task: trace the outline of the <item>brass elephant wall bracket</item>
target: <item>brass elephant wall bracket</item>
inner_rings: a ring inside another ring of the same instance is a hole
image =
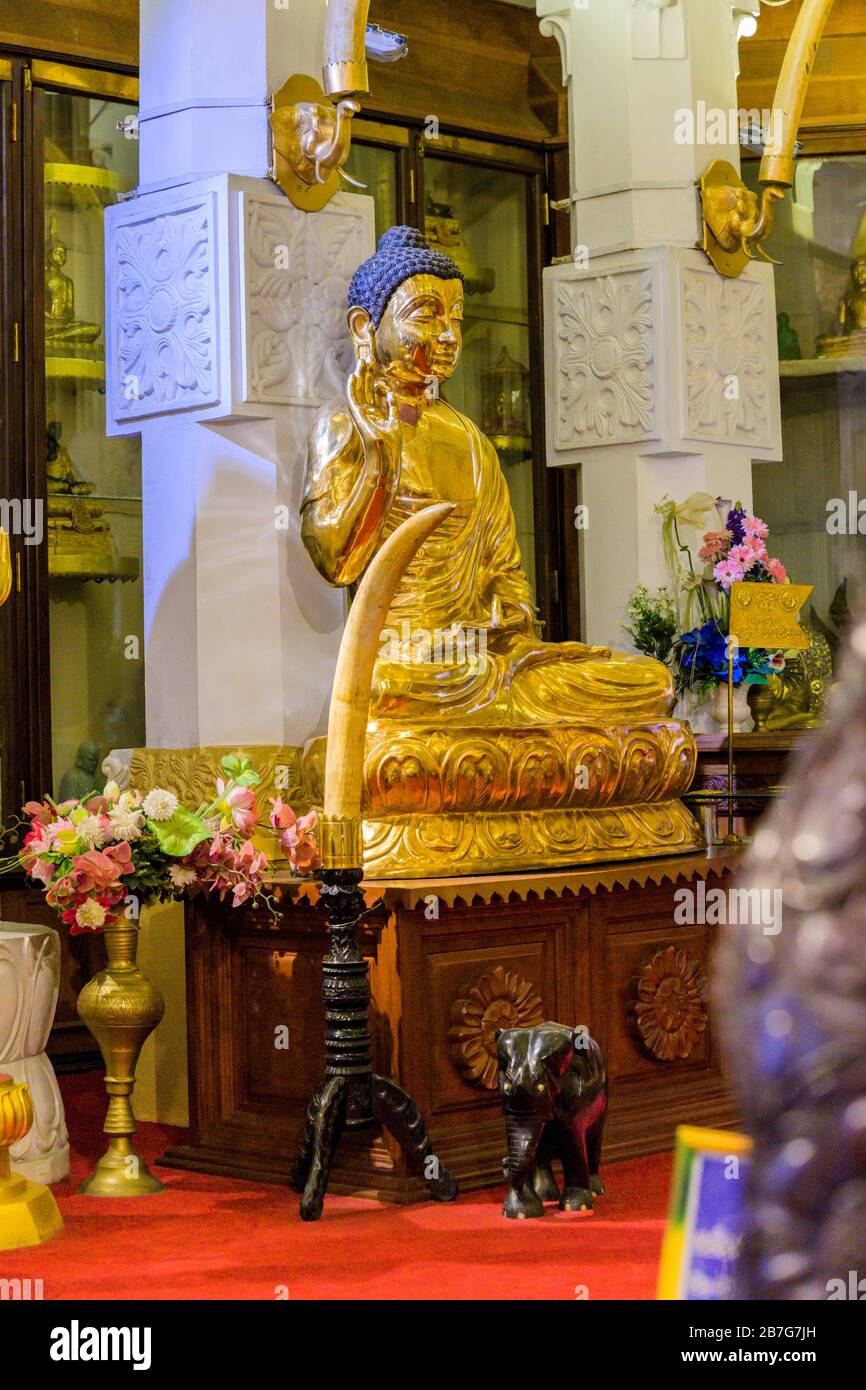
[[[272,176],[294,204],[305,211],[318,211],[325,207],[338,189],[341,177],[358,188],[366,187],[345,173],[344,167],[351,149],[352,120],[360,109],[359,97],[369,92],[367,56],[386,62],[404,57],[409,46],[405,37],[367,23],[370,0],[330,0],[326,17],[323,59],[323,87],[312,76],[292,75],[272,97],[271,125],[273,136],[274,160]]]
[[[725,161],[714,161],[700,181],[704,233],[702,247],[718,272],[729,278],[738,278],[755,255],[771,260],[762,247],[773,228],[775,205],[793,185],[796,139],[817,50],[834,0],[803,0],[785,55],[773,103],[774,132],[767,144],[760,169],[761,196],[749,190],[734,167]]]

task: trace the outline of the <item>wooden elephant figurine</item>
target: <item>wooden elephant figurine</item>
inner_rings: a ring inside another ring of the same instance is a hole
[[[538,1026],[500,1030],[497,1035],[499,1086],[506,1119],[508,1150],[503,1169],[510,1184],[502,1212],[512,1220],[543,1216],[545,1202],[558,1201],[560,1209],[570,1211],[593,1208],[595,1196],[604,1192],[599,1175],[603,1131],[607,1107],[607,1082],[604,1055],[583,1026],[573,1029],[553,1022]],[[550,1164],[559,1157],[565,1179],[561,1194]]]

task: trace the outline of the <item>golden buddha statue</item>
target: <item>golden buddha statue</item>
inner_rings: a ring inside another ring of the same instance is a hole
[[[820,357],[833,357],[866,354],[866,255],[859,255],[852,262],[849,285],[838,309],[836,330],[834,334],[819,337],[816,343],[816,355]]]
[[[73,464],[68,449],[61,443],[62,427],[60,421],[50,421],[47,427],[47,489],[49,494],[74,495],[87,495],[93,492],[93,486],[81,478]]]
[[[455,508],[418,552],[400,583],[387,620],[374,673],[365,765],[365,865],[376,876],[415,877],[550,866],[684,851],[699,844],[698,825],[676,799],[694,776],[695,746],[689,729],[669,717],[675,697],[671,675],[661,663],[575,642],[543,643],[529,584],[522,566],[508,490],[493,444],[442,395],[460,357],[464,286],[461,269],[414,228],[395,227],[385,234],[375,255],[358,270],[350,286],[348,322],[357,361],[343,397],[321,408],[311,427],[302,509],[302,538],[318,570],[333,585],[350,587],[361,577],[376,551],[404,519],[435,502],[452,502]]]
[[[810,640],[810,647],[804,650],[786,653],[786,662],[783,672],[768,677],[768,685],[775,700],[766,718],[765,729],[775,731],[817,727],[823,721],[824,710],[832,678],[832,655],[827,640],[806,621],[800,621]]]
[[[59,421],[51,421],[47,428],[47,530],[49,575],[56,578],[101,579],[114,577],[117,571],[117,555],[108,523],[104,520],[104,509],[88,497],[93,491],[92,485],[80,477],[65,446],[61,443],[62,427]]]
[[[492,292],[496,284],[495,268],[476,265],[472,260],[461,223],[453,214],[451,206],[445,202],[436,202],[428,197],[425,215],[425,231],[427,242],[431,248],[451,258],[463,275],[465,293],[485,295]]]
[[[45,336],[49,350],[62,350],[94,344],[101,334],[101,326],[75,319],[75,294],[73,281],[63,268],[67,259],[67,247],[59,238],[56,215],[52,215],[49,224],[49,232],[46,247],[45,272]]]

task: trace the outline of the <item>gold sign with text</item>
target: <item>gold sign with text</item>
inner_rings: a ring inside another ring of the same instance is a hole
[[[815,586],[788,584],[781,585],[740,582],[732,585],[730,593],[730,634],[741,647],[753,647],[769,649],[809,649],[810,637],[799,624],[798,615]]]

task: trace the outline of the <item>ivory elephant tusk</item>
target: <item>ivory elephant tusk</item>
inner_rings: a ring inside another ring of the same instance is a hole
[[[398,586],[409,564],[422,545],[454,508],[451,502],[431,506],[404,521],[387,540],[369,566],[357,590],[341,642],[330,705],[326,757],[324,811],[326,820],[360,820],[361,812],[364,748],[374,664],[378,653],[381,632]]]

